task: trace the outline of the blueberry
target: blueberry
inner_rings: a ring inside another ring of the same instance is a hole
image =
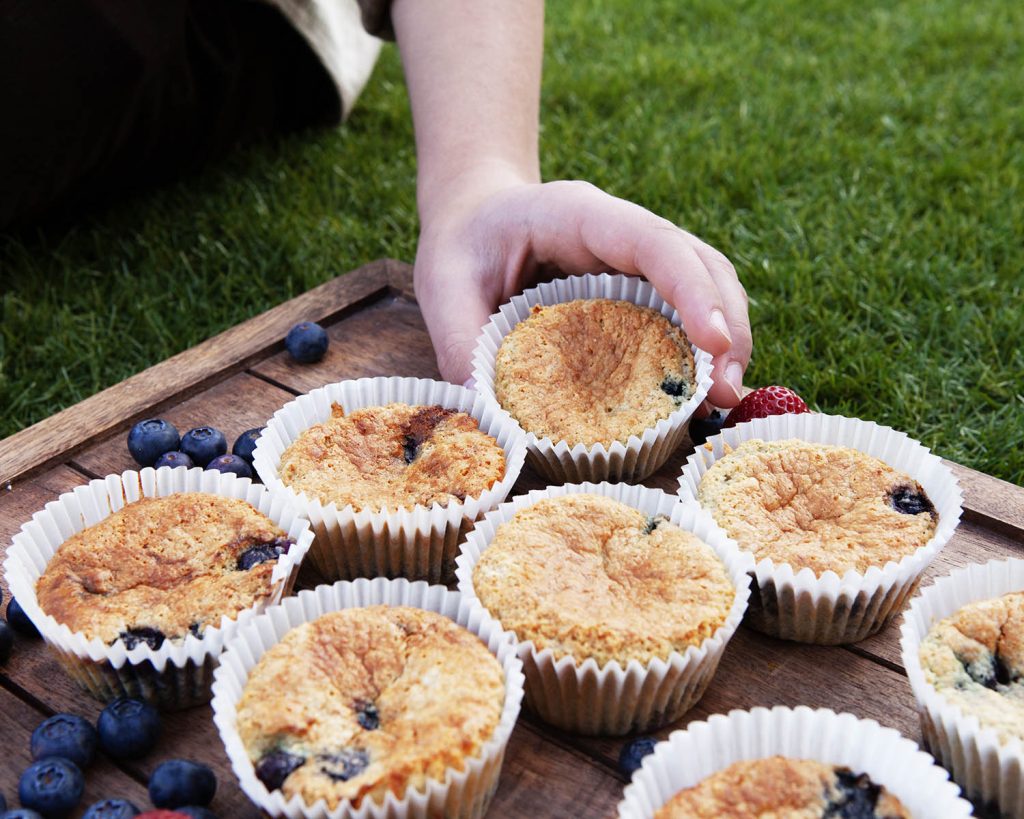
[[[129,819],[138,815],[141,811],[129,801],[121,799],[107,799],[91,804],[83,815],[81,819]]]
[[[82,773],[74,763],[66,759],[54,757],[35,762],[26,769],[19,780],[19,799],[22,805],[37,811],[45,817],[63,817],[72,811],[80,801],[84,791],[84,778]]]
[[[31,754],[34,761],[52,757],[60,757],[70,760],[81,769],[87,768],[94,759],[97,741],[97,732],[91,723],[78,715],[70,714],[56,714],[42,722],[32,733],[30,743]]]
[[[0,812],[7,811],[7,806],[6,797],[0,792]]]
[[[668,375],[663,380],[660,385],[660,389],[668,395],[674,398],[681,398],[686,390],[686,383],[680,378],[676,376]]]
[[[8,604],[6,620],[17,632],[25,636],[36,638],[40,637],[39,631],[28,617],[24,610],[14,597],[11,598]]]
[[[718,410],[713,410],[706,418],[690,420],[689,433],[691,440],[695,446],[705,443],[708,437],[718,434],[721,430],[726,418],[724,414]]]
[[[161,419],[148,419],[139,422],[132,427],[128,435],[127,446],[130,453],[137,463],[143,466],[152,466],[157,458],[165,453],[178,449],[180,440],[178,431],[172,424]]]
[[[161,731],[161,722],[159,713],[155,707],[144,701],[122,697],[114,700],[103,709],[97,723],[99,742],[104,751],[115,758],[136,758],[145,755],[157,744]]]
[[[206,465],[206,469],[218,471],[222,473],[231,473],[243,478],[252,478],[252,471],[250,466],[245,460],[238,456],[233,454],[225,454],[214,458]]]
[[[276,560],[282,554],[287,553],[293,542],[286,538],[276,538],[272,541],[253,544],[242,552],[237,558],[236,569],[242,571],[246,571],[261,563],[272,560]]]
[[[217,782],[212,770],[204,765],[181,759],[173,759],[162,763],[156,768],[150,777],[148,787],[150,799],[156,807],[173,809],[185,805],[206,806],[211,802],[215,794]]]
[[[0,814],[0,819],[44,819],[41,814],[32,809],[24,808],[13,809],[5,811],[3,814]]]
[[[246,461],[251,466],[253,463],[253,455],[259,438],[266,427],[260,427],[247,430],[239,435],[232,447],[232,453]]]
[[[191,819],[217,819],[216,814],[208,808],[201,806],[184,806],[176,808],[176,812],[184,816],[191,817]]]
[[[183,452],[177,450],[164,453],[153,464],[154,468],[159,468],[165,466],[173,467],[171,468],[182,466],[190,468],[194,465],[192,460],[188,455]]]
[[[324,356],[328,347],[329,341],[326,331],[318,324],[314,322],[301,322],[290,329],[285,340],[285,347],[293,359],[300,363],[312,363],[320,361]]]
[[[667,522],[667,518],[663,515],[647,516],[643,533],[643,534],[648,535],[652,533],[662,522]]]
[[[922,489],[917,486],[901,485],[891,488],[889,495],[889,500],[894,509],[902,514],[915,515],[928,512],[933,518],[936,514],[934,506]]]
[[[212,427],[205,426],[189,430],[181,439],[180,450],[190,457],[195,464],[205,468],[209,462],[218,456],[225,454],[227,450],[226,439],[222,432]]]
[[[338,752],[331,754],[319,754],[315,757],[321,773],[335,781],[346,781],[362,773],[369,765],[369,754],[365,749],[349,748],[344,748]]]
[[[848,769],[840,768],[835,770],[836,786],[836,794],[834,799],[830,799],[826,806],[824,816],[846,819],[870,819],[876,815],[875,810],[881,788],[872,781],[867,774],[855,774]]]
[[[291,773],[305,763],[305,757],[287,752],[282,749],[276,749],[262,756],[255,766],[255,773],[258,779],[271,791],[281,788],[284,782]]]
[[[127,650],[132,650],[141,643],[145,643],[155,650],[158,650],[166,639],[166,635],[158,629],[150,627],[133,627],[119,633],[119,638],[125,642]]]
[[[9,658],[13,647],[14,639],[14,629],[5,621],[0,619],[0,665],[5,664]]]
[[[380,726],[380,717],[378,709],[374,703],[358,700],[353,705],[360,726],[366,730],[377,730]]]
[[[644,757],[653,752],[657,742],[653,737],[640,737],[624,745],[621,749],[618,762],[620,771],[627,779],[631,778],[634,772],[640,768]]]

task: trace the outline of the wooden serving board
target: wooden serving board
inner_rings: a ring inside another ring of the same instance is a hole
[[[245,429],[261,425],[292,397],[335,380],[381,375],[438,377],[433,349],[413,296],[409,266],[383,259],[355,270],[254,318],[0,442],[0,543],[5,551],[12,535],[44,504],[89,479],[136,468],[125,447],[126,432],[137,419],[160,415],[184,430],[206,423],[222,429],[230,442]],[[921,742],[915,703],[901,663],[897,622],[876,636],[850,647],[819,647],[774,640],[742,627],[734,637],[703,700],[682,720],[657,732],[659,738],[691,721],[733,709],[777,705],[825,707],[875,719]],[[549,729],[525,711],[511,739],[491,817],[606,817],[614,815],[625,781],[617,769],[617,755],[626,740],[577,737]],[[66,676],[41,642],[18,637],[11,660],[0,671],[0,744],[7,752],[0,764],[0,791],[15,805],[18,777],[29,761],[29,734],[43,718],[57,712],[75,712],[95,721],[101,707]],[[123,797],[147,808],[146,782],[153,767],[169,757],[191,758],[212,765],[220,781],[212,808],[222,817],[254,817],[260,815],[237,786],[211,718],[209,707],[166,715],[163,738],[154,752],[143,758],[119,764],[102,756],[88,772],[83,806],[103,797]],[[965,514],[955,536],[925,574],[924,584],[960,565],[1024,554],[1024,489],[952,463],[965,493]],[[296,365],[283,351],[283,337],[293,324],[306,318],[326,325],[332,341],[326,358],[316,365]],[[691,448],[687,444],[646,484],[675,493],[680,466]],[[544,485],[527,468],[512,494]]]

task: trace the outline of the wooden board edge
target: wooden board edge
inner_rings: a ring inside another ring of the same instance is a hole
[[[413,266],[397,260],[387,259],[387,273],[390,286],[395,293],[411,300],[415,301],[413,273]]]
[[[1024,488],[1012,483],[944,459],[943,463],[951,469],[958,480],[964,495],[964,519],[977,523],[1009,537],[1024,539]]]
[[[28,476],[64,460],[96,438],[105,436],[124,424],[135,421],[170,401],[179,400],[203,388],[213,380],[243,369],[281,345],[288,329],[298,320],[325,321],[393,287],[392,281],[402,281],[402,263],[384,258],[348,272],[239,324],[0,441],[0,486]]]

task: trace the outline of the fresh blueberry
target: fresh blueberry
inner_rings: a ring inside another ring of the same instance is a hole
[[[159,650],[167,636],[158,629],[150,627],[134,627],[121,632],[120,631],[119,638],[124,641],[127,650],[131,650],[137,647],[139,644],[144,643],[154,650]]]
[[[189,430],[181,439],[180,450],[190,457],[195,464],[205,468],[209,462],[218,456],[225,454],[227,450],[226,439],[222,432],[212,427],[205,426]]]
[[[9,658],[13,647],[14,639],[14,629],[5,621],[0,619],[0,665],[5,664]]]
[[[164,453],[153,464],[154,468],[159,468],[165,466],[173,467],[171,468],[182,466],[191,468],[194,464],[191,458],[183,452],[177,450]]]
[[[272,541],[254,544],[242,552],[237,559],[236,568],[240,571],[246,571],[257,565],[271,560],[275,560],[283,554],[287,553],[293,542],[286,538],[276,538]]]
[[[243,478],[252,478],[252,471],[250,466],[245,460],[238,456],[233,454],[225,454],[214,458],[206,465],[206,469],[218,471],[222,473],[231,473]]]
[[[255,766],[255,773],[258,779],[271,791],[281,788],[284,782],[291,773],[305,763],[305,757],[287,752],[282,749],[276,749],[262,756]]]
[[[191,817],[191,819],[217,819],[217,815],[208,808],[201,806],[184,806],[176,809],[176,812],[184,816]]]
[[[641,767],[643,758],[652,752],[658,741],[650,737],[640,737],[624,745],[620,751],[619,760],[619,768],[623,775],[628,779],[632,777],[633,773]]]
[[[83,815],[81,819],[129,819],[138,815],[141,811],[129,801],[121,799],[107,799],[91,804]]]
[[[146,754],[157,744],[161,731],[161,722],[159,713],[155,707],[144,701],[122,697],[114,700],[103,709],[97,723],[99,742],[104,751],[115,758],[137,758]]]
[[[689,433],[691,440],[696,447],[706,442],[707,438],[717,434],[721,431],[722,427],[726,420],[726,416],[718,410],[713,410],[706,418],[690,420]]]
[[[52,757],[60,757],[70,760],[81,769],[87,768],[94,759],[97,741],[97,732],[91,723],[78,715],[70,714],[56,714],[43,721],[32,733],[30,743],[31,754],[34,761]]]
[[[5,811],[0,815],[0,819],[45,819],[42,815],[36,811],[24,807]]]
[[[84,792],[84,778],[82,773],[74,763],[66,759],[55,757],[36,761],[26,769],[19,780],[19,799],[23,807],[27,807],[37,811],[45,817],[63,817],[72,811],[78,804]]]
[[[173,809],[185,805],[207,806],[212,800],[216,790],[216,779],[211,769],[204,765],[181,759],[172,759],[160,764],[154,771],[149,780],[148,788],[151,801],[156,807]]]
[[[329,341],[326,331],[318,324],[314,322],[301,322],[290,329],[285,340],[285,346],[292,358],[300,363],[313,363],[321,360],[324,356],[328,347]]]
[[[251,466],[253,463],[253,455],[259,438],[266,427],[260,427],[247,430],[239,435],[232,447],[232,453],[246,461]]]
[[[14,597],[11,597],[7,610],[7,621],[16,631],[25,636],[38,638],[40,634],[21,606]]]
[[[935,516],[935,508],[931,501],[920,487],[905,485],[893,487],[889,494],[890,503],[896,511],[904,514],[913,515],[925,513]]]
[[[161,419],[148,419],[139,422],[132,427],[129,433],[127,441],[128,450],[137,463],[143,466],[151,466],[162,454],[178,449],[180,438],[177,429],[170,423]]]

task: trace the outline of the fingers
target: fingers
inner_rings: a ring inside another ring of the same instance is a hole
[[[561,182],[545,184],[549,200],[530,223],[535,256],[542,262],[552,262],[568,272],[581,272],[602,265],[630,274],[644,276],[679,313],[689,339],[715,357],[714,386],[709,398],[718,406],[734,406],[741,398],[742,376],[751,353],[751,341],[746,294],[727,258],[689,233],[635,204],[611,196],[586,183]]]

